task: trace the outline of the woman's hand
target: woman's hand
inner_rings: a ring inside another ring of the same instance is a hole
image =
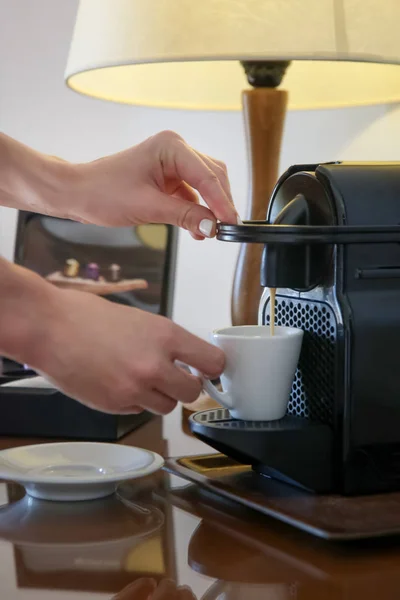
[[[179,361],[195,368],[212,378],[220,375],[224,367],[224,355],[221,350],[186,331],[166,318],[133,308],[116,304],[96,296],[79,291],[58,290],[46,284],[47,296],[38,307],[30,307],[27,330],[31,332],[30,338],[17,341],[14,330],[13,342],[24,354],[15,357],[42,374],[64,393],[90,407],[109,413],[135,413],[145,409],[157,414],[166,414],[174,409],[178,401],[189,403],[195,401],[201,392],[201,380],[180,367],[175,361]]]
[[[192,591],[186,586],[177,586],[174,582],[164,579],[158,586],[154,579],[140,578],[132,584],[128,586],[113,598],[113,600],[196,600],[196,598]]]
[[[175,225],[188,230],[196,240],[214,236],[216,220],[237,223],[237,214],[233,204],[225,164],[193,150],[178,134],[169,131],[160,133],[125,151],[86,164],[74,164],[40,153],[0,133],[0,205],[37,212],[48,215],[106,226],[127,226],[146,223],[162,223]],[[209,207],[198,204],[197,191]]]
[[[109,226],[126,226],[145,223],[163,223],[175,225],[187,230],[197,239],[214,236],[216,220],[237,223],[237,213],[233,204],[226,167],[223,163],[202,154],[189,147],[179,135],[169,131],[160,133],[125,151],[85,164],[75,166],[72,178],[74,188],[69,190],[69,211],[67,216],[76,220]],[[197,191],[209,207],[198,205]]]

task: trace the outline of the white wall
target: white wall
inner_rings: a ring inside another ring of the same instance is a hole
[[[246,163],[241,114],[192,113],[146,109],[114,105],[78,96],[64,87],[63,74],[78,0],[0,0],[0,130],[47,153],[55,154],[74,161],[89,160],[134,144],[165,128],[176,130],[197,149],[224,160],[228,164],[234,197],[241,212],[246,200],[247,180]],[[400,108],[374,107],[333,111],[290,113],[287,119],[281,165],[281,170],[294,163],[342,159],[399,159]],[[237,246],[211,241],[196,243],[184,232],[180,242],[174,319],[198,335],[206,336],[210,328],[229,323],[230,290]],[[0,253],[10,259],[13,251],[15,216],[12,210],[0,209]]]

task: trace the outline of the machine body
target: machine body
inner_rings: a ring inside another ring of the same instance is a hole
[[[351,495],[400,490],[400,163],[332,163],[291,167],[279,180],[271,197],[266,222],[249,222],[238,226],[220,225],[218,238],[225,241],[265,244],[261,272],[259,323],[268,326],[270,315],[270,288],[276,287],[276,324],[298,327],[305,331],[302,351],[289,402],[287,414],[281,421],[266,423],[235,422],[225,410],[207,411],[193,416],[191,422],[192,432],[223,453],[252,466],[262,475],[272,476],[317,493],[333,492]]]

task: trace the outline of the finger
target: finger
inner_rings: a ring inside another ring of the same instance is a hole
[[[135,405],[120,408],[116,408],[114,414],[122,414],[126,415],[139,414],[143,412],[144,408],[141,406]]]
[[[164,578],[158,586],[151,600],[177,600],[177,588],[176,584],[172,581]]]
[[[184,142],[178,139],[167,148],[167,159],[171,167],[171,162],[175,170],[175,176],[185,182],[198,191],[217,219],[234,224],[237,222],[237,214],[218,176],[204,161],[201,157]]]
[[[186,586],[182,586],[178,588],[177,599],[178,600],[197,600],[196,597],[190,587]]]
[[[168,195],[163,192],[154,190],[154,188],[149,188],[142,197],[146,201],[146,197],[151,198],[151,204],[157,206],[157,210],[152,212],[151,222],[163,223],[174,225],[187,230],[196,236],[201,238],[208,237],[214,237],[216,229],[216,223],[214,215],[207,207],[173,196]]]
[[[173,192],[172,195],[194,203],[195,204],[199,204],[199,199],[197,193],[187,184],[183,181],[181,181]]]
[[[195,233],[189,232],[192,238],[197,241],[202,241],[206,238],[202,235],[194,234]]]
[[[209,378],[214,379],[220,376],[225,366],[225,355],[221,349],[195,336],[182,328],[177,328],[177,333],[174,338],[173,355],[173,360],[178,360],[196,369]]]
[[[177,401],[176,401],[157,389],[158,390],[149,391],[144,393],[142,398],[140,398],[140,405],[145,409],[155,414],[160,415],[165,415],[170,413],[177,406]]]
[[[202,385],[200,378],[180,368],[179,366],[171,364],[169,367],[163,369],[163,379],[157,386],[160,391],[169,397],[184,403],[190,403],[195,401],[201,393]]]
[[[198,152],[196,152],[212,171],[218,176],[225,192],[230,200],[232,205],[234,206],[229,179],[226,167],[224,163],[205,154]],[[167,188],[165,191],[174,195],[193,202],[198,203],[198,197],[195,191],[188,184],[183,181],[181,181],[175,190],[172,192]]]
[[[112,395],[108,400],[108,402],[104,402],[100,404],[98,400],[98,396],[95,397],[95,400],[87,398],[84,399],[84,401],[76,394],[67,389],[63,389],[64,393],[68,393],[69,397],[70,397],[79,402],[83,402],[87,407],[97,411],[101,410],[105,414],[111,414],[115,415],[122,414],[139,414],[143,412],[143,407],[136,404],[128,405],[120,405],[117,399]]]
[[[199,201],[198,196],[192,188],[184,182],[182,181],[173,193],[174,196],[193,203],[198,205]],[[190,230],[190,234],[193,239],[197,241],[201,241],[205,239],[205,235],[200,235],[191,231]]]
[[[220,181],[227,196],[230,200],[233,206],[234,206],[228,174],[226,166],[223,162],[213,158],[207,155],[197,152],[208,166],[210,167],[219,178]]]
[[[155,580],[150,578],[141,578],[124,588],[120,593],[113,597],[113,600],[148,600],[154,592],[156,590],[157,584]]]

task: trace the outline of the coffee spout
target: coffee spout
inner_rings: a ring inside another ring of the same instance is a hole
[[[306,289],[310,287],[311,283],[311,265],[310,246],[303,244],[295,244],[291,245],[275,243],[265,245],[262,256],[261,267],[261,283],[262,287],[279,288]],[[311,220],[310,215],[310,209],[306,197],[302,194],[297,194],[281,211],[277,216],[272,224],[285,226],[304,225],[310,225]]]

